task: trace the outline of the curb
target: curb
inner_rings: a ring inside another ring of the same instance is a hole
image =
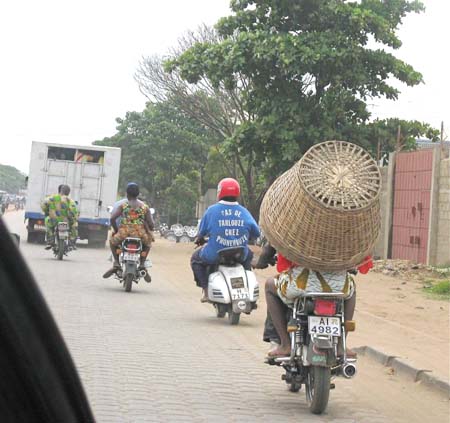
[[[431,374],[431,370],[423,369],[417,369],[410,364],[398,357],[384,353],[369,346],[362,346],[352,349],[359,354],[364,355],[384,366],[393,368],[399,375],[408,379],[413,382],[418,382],[432,389],[445,394],[450,397],[450,384],[447,382]]]

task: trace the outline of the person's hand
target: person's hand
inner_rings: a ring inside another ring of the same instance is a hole
[[[194,243],[195,245],[200,246],[204,245],[206,242],[206,240],[202,237],[197,237],[196,239],[195,237]]]

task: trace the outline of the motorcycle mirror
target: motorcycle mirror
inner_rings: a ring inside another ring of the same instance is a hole
[[[150,208],[150,212],[152,216],[153,215],[155,214],[155,209],[154,208]]]

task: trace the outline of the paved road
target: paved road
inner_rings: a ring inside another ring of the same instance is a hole
[[[191,246],[170,244],[158,239],[153,252],[152,284],[141,283],[129,294],[125,293],[116,280],[103,280],[101,275],[110,264],[107,249],[90,249],[82,246],[61,263],[41,246],[22,243],[21,248],[50,306],[73,355],[97,419],[104,423],[177,422],[365,422],[448,422],[448,401],[424,388],[387,374],[386,369],[364,359],[360,360],[358,377],[350,381],[338,379],[326,414],[319,417],[310,415],[303,394],[289,393],[280,379],[281,370],[262,363],[266,347],[260,340],[265,309],[264,303],[252,316],[243,316],[240,326],[233,327],[215,317],[210,306],[199,303],[200,292],[194,287],[188,264]],[[11,212],[5,217],[11,228],[23,228],[23,215],[19,212]]]

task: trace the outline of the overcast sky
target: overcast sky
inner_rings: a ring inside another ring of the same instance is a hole
[[[115,119],[132,110],[142,111],[146,100],[140,93],[132,77],[142,56],[166,52],[186,29],[194,29],[201,23],[213,24],[220,17],[228,14],[229,0],[79,0],[75,1],[53,0],[16,0],[0,2],[0,163],[12,165],[23,171],[28,171],[31,140],[89,145],[95,140],[115,134]],[[427,12],[407,17],[400,33],[404,45],[396,55],[411,64],[424,75],[425,84],[411,89],[402,87],[402,94],[398,102],[377,101],[372,108],[375,117],[397,117],[426,121],[438,128],[442,119],[450,129],[448,46],[445,41],[450,39],[445,29],[450,17],[450,0],[424,0]]]

